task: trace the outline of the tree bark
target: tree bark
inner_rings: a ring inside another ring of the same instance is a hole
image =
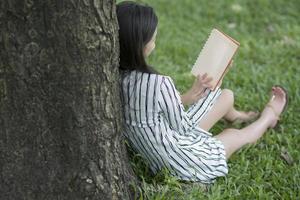
[[[126,150],[122,141],[121,130],[122,111],[119,95],[119,86],[118,61],[119,57],[118,30],[114,0],[0,0],[0,7],[0,164],[1,168],[0,199],[52,199],[131,199],[130,184],[136,181],[128,162]]]

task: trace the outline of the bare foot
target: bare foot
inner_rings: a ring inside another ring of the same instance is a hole
[[[268,116],[268,117],[270,120],[270,128],[274,128],[276,125],[280,115],[283,111],[287,102],[287,95],[285,91],[281,88],[277,86],[273,86],[272,89],[272,96],[270,100],[267,104],[263,111],[262,110],[261,116]]]
[[[234,123],[238,122],[239,123],[247,122],[251,121],[255,119],[259,116],[259,113],[257,112],[251,111],[247,112],[243,111],[237,111],[237,116],[233,121]]]

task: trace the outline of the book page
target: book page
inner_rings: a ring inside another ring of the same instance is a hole
[[[239,45],[236,41],[224,34],[216,29],[213,29],[209,37],[199,55],[192,69],[192,74],[196,76],[200,73],[202,75],[206,73],[213,78],[212,82],[213,88],[215,88],[234,55]]]

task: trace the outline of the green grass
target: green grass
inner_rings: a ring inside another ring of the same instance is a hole
[[[300,55],[300,0],[285,1],[281,0],[247,0],[242,1],[234,0],[221,1],[217,0],[144,0],[140,1],[153,6],[159,18],[159,23],[156,47],[148,62],[162,73],[171,76],[174,80],[179,91],[183,92],[191,86],[193,78],[190,74],[191,68],[205,40],[213,27],[219,28],[236,39],[241,43],[238,53],[235,57],[234,65],[223,81],[223,88],[229,88],[235,92],[235,104],[237,108],[247,110],[261,110],[267,101],[272,84],[282,84],[289,92],[290,101],[288,109],[281,120],[279,129],[268,131],[262,139],[255,145],[245,147],[231,157],[229,161],[229,175],[225,178],[219,178],[214,184],[205,187],[191,184],[187,186],[169,176],[165,171],[156,176],[151,176],[143,161],[136,155],[131,160],[136,173],[144,182],[143,187],[138,189],[143,190],[144,198],[153,199],[300,199],[300,155],[299,151],[300,137]],[[286,149],[294,159],[294,165],[289,165],[280,157],[281,149]],[[220,122],[211,131],[216,134],[226,127],[231,127],[231,125]]]

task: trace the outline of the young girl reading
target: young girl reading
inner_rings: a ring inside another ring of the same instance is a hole
[[[244,121],[252,120],[257,117],[255,112],[245,112],[234,109],[233,91],[225,89],[210,90],[210,83],[212,79],[205,74],[197,77],[190,90],[182,95],[177,91],[173,81],[169,76],[162,75],[145,62],[145,58],[151,54],[155,47],[158,19],[151,7],[127,1],[117,4],[117,14],[119,26],[120,52],[121,89],[124,109],[124,134],[134,149],[144,157],[149,163],[151,170],[155,173],[163,168],[167,168],[171,174],[182,180],[197,181],[204,183],[212,183],[217,177],[224,176],[228,173],[227,160],[235,151],[247,144],[256,142],[265,132],[269,128],[273,128],[276,124],[287,103],[287,94],[283,88],[279,86],[272,87],[272,96],[256,121],[241,129],[226,129],[214,137],[208,130],[221,118],[231,121],[239,120]],[[186,111],[183,105],[190,105]]]

